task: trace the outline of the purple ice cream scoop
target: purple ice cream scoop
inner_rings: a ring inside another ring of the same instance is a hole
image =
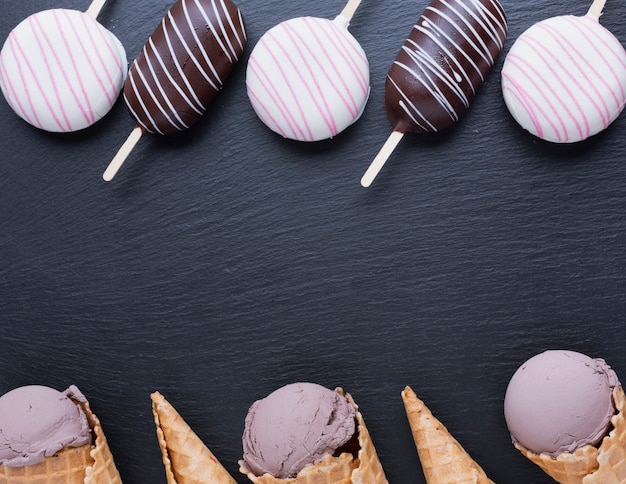
[[[268,473],[279,479],[295,477],[302,468],[319,460],[328,454],[332,454],[350,440],[356,432],[355,409],[340,393],[312,383],[294,383],[278,389],[265,398],[257,401],[251,406],[245,421],[245,430],[242,438],[244,454],[241,466],[258,476]]]
[[[504,411],[506,422],[514,442],[537,454],[545,453],[553,457],[565,452],[572,452],[583,446],[597,444],[608,431],[611,417],[616,413],[612,395],[615,387],[619,385],[617,375],[603,359],[593,359],[583,354],[567,350],[549,350],[533,357],[524,363],[515,373],[509,383],[504,400]]]
[[[85,401],[84,397],[74,385],[63,393],[45,386],[31,385],[17,388],[0,397],[0,463],[9,467],[20,467],[36,464],[66,447],[78,447],[91,442],[92,438],[89,423],[85,414],[80,406],[72,400]]]

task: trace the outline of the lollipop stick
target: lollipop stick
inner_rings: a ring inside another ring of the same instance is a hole
[[[128,156],[140,139],[143,134],[143,129],[137,125],[133,130],[125,142],[121,147],[103,174],[103,179],[106,181],[111,181],[114,177]]]
[[[360,4],[362,0],[349,0],[348,2],[342,11],[340,15],[345,18],[349,21],[352,17]]]
[[[393,131],[361,179],[361,185],[364,187],[369,187],[384,165],[387,160],[403,137],[405,133],[398,131]]]
[[[107,0],[93,0],[91,4],[87,10],[86,13],[94,19],[96,19],[104,5],[106,1]]]
[[[594,17],[597,20],[601,16],[606,0],[594,0],[594,1],[589,10],[588,11],[587,15]]]

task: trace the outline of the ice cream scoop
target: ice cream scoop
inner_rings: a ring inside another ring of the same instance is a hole
[[[350,0],[342,12],[333,20],[314,17],[299,17],[281,22],[263,35],[251,53],[248,63],[246,78],[248,96],[257,115],[271,130],[286,138],[301,141],[317,141],[334,137],[360,118],[368,99],[370,91],[369,63],[361,46],[348,30],[350,20],[361,0]]]
[[[534,24],[516,40],[506,57],[502,71],[502,89],[505,102],[514,119],[525,129],[539,138],[556,143],[570,143],[584,140],[607,128],[621,113],[626,102],[626,52],[617,38],[598,22],[605,0],[597,0],[584,16],[565,15],[550,18]]]
[[[14,389],[0,397],[0,464],[11,467],[20,467],[36,464],[66,447],[78,447],[91,443],[92,437],[88,420],[82,408],[69,398],[85,399],[75,386],[63,392],[44,386],[32,385]]]
[[[604,360],[591,358],[583,354],[567,350],[550,350],[530,358],[515,373],[509,382],[504,401],[504,411],[506,422],[514,442],[537,454],[544,453],[554,457],[565,452],[572,452],[584,446],[597,444],[606,434],[615,411],[613,391],[619,382],[616,374]]]
[[[295,477],[302,468],[319,460],[327,454],[334,454],[336,450],[348,442],[354,435],[356,426],[354,409],[343,396],[322,386],[311,383],[294,383],[278,389],[265,398],[257,401],[250,408],[246,418],[243,439],[244,461],[248,468],[258,476],[268,473],[278,478],[286,478]]]
[[[162,135],[174,134],[188,129],[199,121],[214,98],[221,89],[241,56],[247,39],[244,19],[238,7],[230,0],[178,0],[165,15],[130,68],[127,80],[124,84],[124,99],[131,115],[137,125],[103,174],[104,180],[111,181],[144,132]]]
[[[127,73],[127,62],[125,50],[115,35],[95,20],[104,1],[96,0],[86,12],[66,9],[50,9],[33,14],[17,25],[8,36],[0,53],[0,86],[6,100],[16,114],[33,126],[51,132],[71,132],[83,129],[94,124],[108,113],[118,98]]]
[[[429,133],[445,130],[456,123],[469,108],[503,46],[507,33],[507,23],[504,11],[498,0],[432,0],[414,27],[388,72],[385,88],[384,104],[388,118],[393,127],[392,133],[375,158],[361,180],[362,186],[369,187],[406,132]]]

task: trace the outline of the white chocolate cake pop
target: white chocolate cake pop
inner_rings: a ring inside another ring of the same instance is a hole
[[[106,115],[117,100],[127,73],[127,62],[125,50],[116,36],[95,20],[99,9],[90,8],[87,12],[64,9],[52,9],[39,12],[28,17],[15,27],[6,40],[0,54],[0,86],[7,101],[16,114],[35,127],[52,132],[71,132],[80,130],[92,125]]]
[[[301,141],[317,141],[334,137],[360,118],[369,97],[370,88],[369,75],[369,65],[365,52],[348,30],[348,23],[361,0],[351,0],[339,16],[332,20],[313,17],[301,17],[281,22],[263,35],[250,55],[247,68],[246,81],[248,96],[257,115],[271,130],[286,138]]]
[[[616,37],[598,22],[605,0],[595,2],[587,14],[583,16],[564,15],[551,18],[534,24],[517,39],[507,55],[502,71],[502,89],[505,102],[513,117],[522,127],[541,139],[557,143],[570,143],[584,140],[607,128],[623,110],[626,100],[626,52]]]

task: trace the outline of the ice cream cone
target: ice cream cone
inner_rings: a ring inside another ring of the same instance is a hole
[[[403,399],[407,415],[427,483],[432,484],[494,484],[486,475],[482,468],[474,461],[440,421],[436,419],[425,405],[416,395],[408,385],[401,394]]]
[[[554,458],[546,454],[535,454],[517,443],[515,445],[523,455],[536,464],[545,472],[558,482],[562,484],[618,484],[626,482],[626,420],[624,414],[626,400],[622,386],[617,386],[613,393],[613,397],[616,409],[616,413],[611,420],[613,428],[603,439],[599,447],[589,445],[582,447],[571,453],[563,453]]]
[[[151,395],[153,412],[159,444],[165,469],[168,484],[237,484],[234,479],[193,431],[174,408],[158,391]]]
[[[81,405],[87,417],[93,433],[94,440],[92,444],[88,444],[78,447],[66,447],[54,455],[45,458],[43,462],[32,465],[20,467],[10,467],[0,464],[0,484],[19,484],[27,482],[41,484],[121,484],[122,482],[111,453],[99,420],[91,410],[87,401],[77,403]]]
[[[314,464],[304,467],[295,478],[278,479],[268,474],[261,476],[256,476],[240,464],[240,471],[256,484],[387,484],[388,482],[368,431],[362,416],[350,394],[345,394],[347,401],[354,406],[356,413],[359,449],[356,460],[353,455],[345,452],[336,457],[328,455]],[[339,393],[343,395],[343,390],[337,389]]]

